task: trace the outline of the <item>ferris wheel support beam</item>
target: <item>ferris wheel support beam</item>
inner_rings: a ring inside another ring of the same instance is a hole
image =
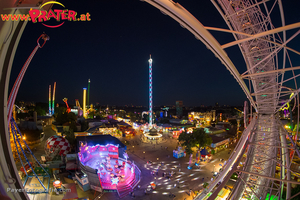
[[[252,35],[245,33],[237,31],[225,29],[222,28],[210,27],[205,26],[204,28],[208,30],[210,30],[224,32],[235,34],[244,35],[248,37],[252,37],[254,35]],[[267,40],[263,38],[257,38],[263,40],[267,42],[269,42],[278,46],[282,46],[282,47],[299,55],[300,55],[300,52],[293,49],[289,47],[285,46],[282,45],[282,44],[269,40]]]
[[[251,36],[251,37],[238,40],[231,42],[221,46],[224,49],[247,41],[255,39],[272,34],[282,32],[288,30],[294,29],[296,28],[300,28],[300,22],[292,24],[277,28],[269,30],[269,31],[262,32]]]
[[[267,65],[270,60],[274,58],[271,58],[279,52],[277,51],[280,51],[285,45],[286,44],[289,42],[300,33],[300,30],[298,31],[291,37],[286,42],[285,41],[281,47],[279,47],[276,49],[271,53],[259,62],[250,68],[245,72],[242,74],[242,76],[246,74],[245,73],[249,73],[249,71],[250,71],[262,63],[263,63],[267,60],[268,60],[265,65]],[[300,26],[300,23],[299,24]]]
[[[251,74],[242,75],[241,77],[244,78],[249,77],[253,77],[267,74],[274,73],[283,72],[293,70],[299,70],[300,68],[300,66],[296,66],[298,67],[287,68],[274,70],[257,73]]]
[[[23,185],[17,170],[10,145],[10,134],[8,130],[7,109],[8,89],[9,83],[9,79],[14,58],[15,54],[19,41],[27,23],[27,21],[19,21],[14,23],[14,25],[8,25],[8,22],[2,26],[0,23],[0,67],[1,71],[0,82],[0,97],[0,132],[1,130],[0,139],[0,179],[1,184],[4,188],[19,189],[23,189]],[[22,200],[29,199],[25,191],[23,192],[12,193],[2,194],[8,196],[12,199],[18,199]],[[7,38],[5,42],[1,41],[3,34],[7,34]],[[22,14],[21,10],[17,10],[16,13]],[[0,9],[2,3],[0,1]],[[7,1],[2,1],[5,3]]]
[[[240,172],[246,174],[257,176],[272,180],[276,181],[289,183],[294,184],[295,184],[299,185],[300,183],[300,182],[283,179],[280,179],[272,177],[266,176],[259,174],[251,172],[240,170],[238,169],[235,171]]]

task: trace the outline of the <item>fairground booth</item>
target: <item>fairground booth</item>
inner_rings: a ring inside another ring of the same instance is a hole
[[[128,156],[126,152],[126,146],[116,138],[110,135],[98,135],[94,136],[87,136],[77,137],[78,153],[79,165],[82,173],[77,175],[76,177],[81,188],[85,191],[89,188],[101,192],[103,191],[108,192],[117,192],[120,197],[123,197],[132,192],[139,182],[141,173],[139,169],[135,164],[128,160]]]

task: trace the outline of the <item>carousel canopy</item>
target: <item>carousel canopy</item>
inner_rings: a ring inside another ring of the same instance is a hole
[[[155,128],[151,128],[153,129],[149,130],[149,134],[147,135],[154,136],[158,136],[157,130]]]
[[[77,145],[77,147],[81,147],[80,146],[79,142],[82,141],[86,142],[88,146],[94,146],[98,144],[101,145],[105,145],[110,144],[115,145],[120,147],[118,148],[124,148],[126,151],[126,145],[125,145],[118,139],[117,138],[110,135],[96,135],[92,136],[80,136],[76,137]],[[79,149],[78,150],[79,152]]]

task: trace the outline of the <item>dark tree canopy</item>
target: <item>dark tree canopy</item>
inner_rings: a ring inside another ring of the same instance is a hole
[[[69,122],[71,123],[76,121],[77,119],[76,115],[74,114],[76,113],[70,112],[71,113],[63,112],[63,110],[59,110],[59,111],[56,116],[56,118],[55,118],[57,123],[62,124],[67,123],[65,122]]]
[[[181,133],[178,139],[185,148],[187,154],[191,154],[192,152],[191,148],[196,147],[200,150],[202,148],[211,145],[212,141],[211,137],[206,133],[205,132],[203,129],[199,128],[200,129],[194,129],[192,133],[189,133],[185,132]]]

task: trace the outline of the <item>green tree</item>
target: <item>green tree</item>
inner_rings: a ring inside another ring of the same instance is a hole
[[[74,121],[72,121],[70,125],[70,129],[74,132],[78,130],[77,129],[76,122]]]
[[[43,110],[41,106],[36,106],[34,109],[34,111],[36,111],[38,116],[45,116],[46,115],[46,111],[44,109]]]
[[[194,129],[192,134],[195,139],[195,143],[196,145],[199,149],[199,151],[202,147],[203,148],[207,146],[210,146],[212,142],[212,138],[208,135],[210,134],[205,133],[204,129],[198,128],[199,129]]]
[[[194,129],[192,133],[189,133],[185,132],[181,133],[178,139],[185,148],[187,154],[191,154],[192,152],[191,148],[196,147],[200,150],[202,148],[211,145],[212,141],[211,137],[207,134],[206,134],[204,130],[199,128],[200,129]]]
[[[86,121],[82,121],[81,123],[80,121],[81,127],[81,131],[86,131],[89,127],[88,122]]]
[[[144,114],[142,117],[142,118],[145,122],[149,122],[149,115],[148,114]]]
[[[182,132],[179,136],[178,140],[181,142],[182,146],[186,147],[185,148],[185,150],[188,155],[193,153],[192,149],[191,148],[195,146],[195,140],[193,136],[192,137],[192,133]]]
[[[58,111],[56,118],[55,118],[57,123],[62,124],[66,123],[67,122],[71,122],[69,123],[76,122],[77,118],[75,114],[76,113],[70,112],[71,113],[64,112],[63,113],[61,109],[59,113]]]
[[[74,150],[74,146],[76,145],[76,139],[74,133],[75,132],[71,129],[68,130],[70,131],[64,131],[62,132],[62,136],[65,136],[65,140],[66,138],[70,144],[72,150],[73,148]]]
[[[138,119],[135,113],[131,112],[128,113],[128,114],[131,120],[131,122],[134,122]]]

